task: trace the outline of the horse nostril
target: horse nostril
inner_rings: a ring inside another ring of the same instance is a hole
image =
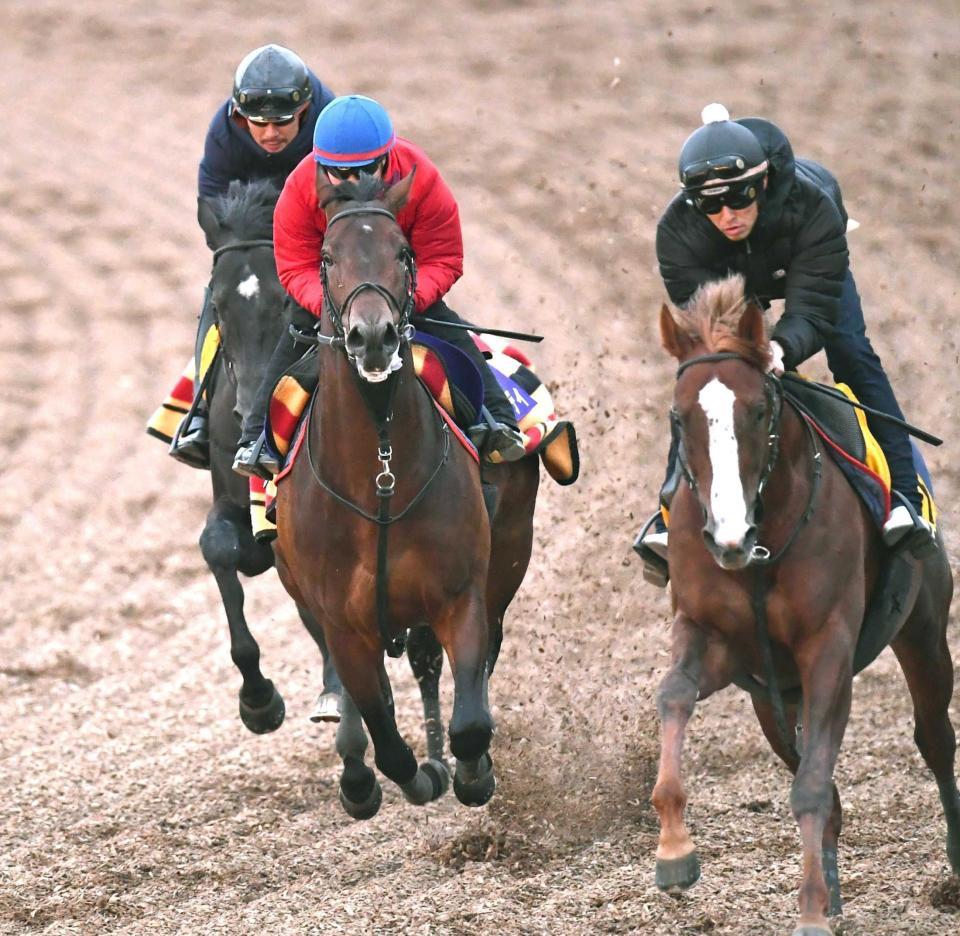
[[[385,354],[391,355],[396,351],[399,346],[399,334],[396,327],[393,322],[388,322],[385,328],[383,342]]]
[[[345,345],[347,352],[353,355],[357,355],[361,353],[365,346],[365,340],[359,326],[353,326],[346,339]]]

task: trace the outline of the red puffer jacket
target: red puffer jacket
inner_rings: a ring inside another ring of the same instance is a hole
[[[416,311],[421,312],[447,293],[463,273],[463,243],[457,203],[436,167],[420,149],[408,141],[399,138],[388,157],[385,178],[394,182],[404,177],[416,166],[417,170],[409,197],[397,220],[413,251],[417,265]],[[319,274],[319,264],[327,219],[319,206],[316,190],[316,160],[310,155],[303,159],[287,179],[274,212],[274,245],[279,280],[294,299],[319,318],[323,304],[323,289]]]

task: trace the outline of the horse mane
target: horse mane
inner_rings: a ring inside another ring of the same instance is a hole
[[[738,333],[738,326],[742,315],[749,303],[745,293],[745,281],[743,275],[735,274],[723,279],[708,282],[699,287],[683,310],[674,311],[674,317],[679,327],[692,340],[705,346],[708,353],[733,352],[761,369],[765,369],[769,361],[770,352],[766,339],[762,345]]]
[[[212,209],[221,225],[241,240],[273,239],[273,220],[274,208],[281,192],[273,179],[263,179],[247,183],[237,180],[231,181],[227,192],[211,201]]]
[[[320,207],[325,210],[328,205],[338,202],[352,202],[363,203],[382,200],[390,185],[379,178],[362,171],[358,181],[346,180],[335,186],[332,194],[324,200]]]

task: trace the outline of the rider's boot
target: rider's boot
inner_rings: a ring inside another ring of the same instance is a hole
[[[668,532],[659,509],[646,523],[637,536],[633,544],[633,549],[644,561],[643,576],[646,581],[659,587],[665,587],[669,580],[668,555]]]
[[[255,476],[267,481],[271,480],[280,470],[280,463],[266,446],[265,433],[261,430],[257,437],[251,440],[241,438],[232,467],[235,472],[244,476]]]
[[[189,423],[185,425],[182,422],[168,452],[172,457],[192,467],[203,469],[210,469],[208,414],[207,403],[202,395],[201,382],[201,373],[204,347],[207,342],[208,333],[215,323],[215,312],[212,300],[212,293],[209,286],[205,289],[202,307],[199,315],[194,357],[195,365],[194,396]]]
[[[938,548],[935,531],[931,525],[922,515],[922,504],[919,492],[915,486],[916,494],[914,498],[909,498],[899,490],[892,490],[891,496],[893,507],[888,518],[883,527],[882,534],[885,545],[898,551],[905,548],[918,559],[933,554]]]
[[[170,446],[169,454],[180,462],[199,469],[210,469],[208,417],[205,402],[199,399],[196,403],[188,424],[181,427]]]

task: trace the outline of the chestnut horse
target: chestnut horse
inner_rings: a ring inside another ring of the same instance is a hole
[[[685,480],[671,504],[669,566],[673,585],[672,664],[657,693],[662,732],[660,768],[652,799],[661,821],[656,877],[661,889],[677,893],[699,878],[699,861],[683,817],[687,798],[681,780],[681,750],[686,726],[696,702],[734,682],[752,689],[754,708],[768,742],[794,775],[790,804],[801,834],[803,857],[797,936],[830,934],[827,916],[842,911],[836,858],[842,808],[832,774],[849,714],[860,626],[887,557],[875,524],[835,463],[824,457],[807,420],[783,397],[780,381],[766,372],[770,354],[761,309],[745,304],[741,277],[705,285],[684,315],[661,308],[660,324],[664,348],[679,361],[672,416],[680,432]],[[947,713],[953,690],[953,668],[945,634],[952,591],[952,574],[941,542],[937,553],[921,561],[905,555],[914,571],[903,608],[904,621],[891,642],[913,697],[916,744],[937,781],[946,819],[948,857],[954,872],[960,872],[960,800],[954,770],[955,736]]]
[[[337,749],[345,765],[340,784],[340,803],[354,819],[375,815],[383,795],[375,774],[364,762],[367,729],[373,741],[376,765],[416,805],[438,798],[449,785],[435,698],[443,647],[453,672],[454,702],[449,728],[450,748],[457,761],[454,789],[462,803],[482,806],[495,790],[493,767],[488,750],[494,727],[486,690],[500,643],[503,614],[524,577],[532,546],[532,518],[540,473],[536,458],[482,469],[496,503],[492,529],[476,460],[454,435],[414,373],[409,342],[415,280],[414,256],[396,219],[409,194],[416,170],[390,187],[364,174],[359,183],[326,184],[318,175],[318,198],[327,220],[320,264],[326,299],[320,332],[319,385],[310,408],[300,452],[288,474],[277,483],[278,570],[286,589],[318,619],[344,688]],[[420,766],[398,731],[383,655],[401,652],[400,634],[411,633],[411,663],[420,680],[428,722],[428,759]]]

